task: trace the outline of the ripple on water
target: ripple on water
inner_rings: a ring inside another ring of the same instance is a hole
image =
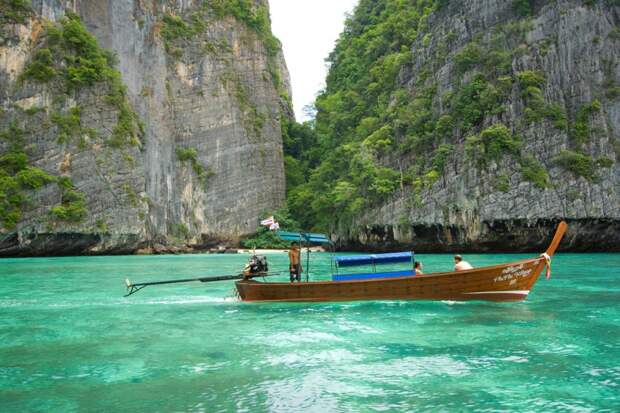
[[[457,377],[469,375],[471,370],[467,363],[457,360],[445,355],[438,356],[407,357],[390,360],[386,362],[377,362],[352,366],[350,370],[360,377],[370,381],[377,381],[386,383],[397,384],[415,377],[416,378],[438,376],[446,376]]]
[[[345,364],[353,362],[358,362],[362,360],[364,356],[352,352],[346,349],[340,348],[341,349],[326,350],[317,352],[311,351],[292,352],[281,355],[268,355],[265,361],[269,365],[274,366],[283,365],[290,368],[297,367],[312,367],[328,365],[333,366]]]
[[[563,343],[553,342],[554,343],[549,343],[546,347],[538,350],[539,355],[540,354],[567,355],[579,355],[581,352],[581,347],[575,344],[567,344]]]
[[[96,366],[90,369],[89,374],[97,377],[105,383],[127,382],[138,381],[147,376],[149,373],[144,361],[141,359],[118,359],[115,363],[102,366]]]
[[[339,330],[345,332],[353,331],[358,332],[369,334],[378,334],[382,331],[359,322],[354,321],[344,317],[339,317],[339,318],[329,321],[330,325]]]
[[[281,347],[286,347],[300,344],[301,343],[313,343],[336,342],[341,342],[344,340],[334,334],[325,332],[309,330],[310,329],[304,329],[300,330],[287,332],[280,332],[272,334],[260,336],[253,338],[256,342],[272,346]]]
[[[242,259],[233,256],[69,257],[50,260],[20,259],[11,264],[10,274],[0,267],[0,413],[32,411],[152,412],[156,411],[257,412],[442,411],[617,412],[620,404],[620,344],[617,331],[620,324],[620,254],[560,254],[554,258],[554,278],[549,282],[541,281],[524,303],[437,302],[265,303],[241,303],[231,294],[232,284],[162,286],[125,298],[122,278],[160,279],[171,274],[189,278],[208,269],[214,274],[240,267]],[[478,265],[515,260],[511,255],[483,255],[469,258]],[[429,254],[423,259],[429,267],[445,265],[447,256]],[[279,264],[275,255],[271,265],[287,267],[287,254],[282,254]]]
[[[155,299],[140,301],[135,302],[136,305],[157,305],[161,304],[168,305],[199,304],[210,303],[235,303],[240,301],[234,297],[226,297],[204,296],[193,296],[189,297],[185,296],[176,296],[174,297],[159,299]]]
[[[266,410],[273,412],[326,412],[347,411],[340,406],[344,398],[363,395],[368,396],[374,395],[379,396],[383,395],[383,391],[379,388],[354,382],[350,380],[340,380],[332,376],[327,368],[326,369],[311,370],[304,374],[300,374],[289,378],[263,382],[258,385],[263,389],[267,389]]]
[[[484,368],[488,369],[493,368],[500,367],[504,366],[504,363],[526,363],[530,361],[529,358],[524,355],[515,355],[517,354],[503,357],[498,357],[486,356],[469,358],[467,361],[469,364],[474,366],[478,368]]]
[[[198,296],[172,296],[147,299],[112,299],[96,301],[88,300],[77,300],[49,303],[45,305],[50,308],[72,308],[95,307],[116,307],[145,305],[149,306],[169,305],[205,304],[236,303],[240,301],[234,297]]]
[[[40,302],[37,300],[30,300],[18,299],[20,300],[14,299],[4,299],[0,300],[0,308],[7,308],[23,306],[37,305]]]
[[[206,362],[203,362],[190,365],[181,365],[179,368],[181,372],[181,375],[198,375],[210,372],[221,370],[227,367],[231,363],[225,362],[212,362],[210,363]]]
[[[608,368],[591,368],[583,372],[593,378],[589,382],[594,385],[599,385],[607,387],[614,388],[620,387],[620,366],[616,367]]]
[[[579,401],[563,400],[550,400],[542,398],[537,398],[532,400],[532,404],[538,408],[538,411],[546,410],[556,412],[563,412],[586,413],[594,412],[596,410],[594,408],[584,405],[585,403]]]

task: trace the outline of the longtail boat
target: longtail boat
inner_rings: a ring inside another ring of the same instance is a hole
[[[411,275],[392,277],[369,278],[365,274],[363,279],[322,281],[298,283],[276,282],[263,282],[252,279],[242,279],[235,283],[240,298],[245,301],[303,302],[324,301],[383,300],[453,300],[457,301],[468,300],[514,301],[525,300],[545,266],[549,275],[551,260],[567,228],[567,224],[561,221],[546,252],[537,257],[504,264],[454,272],[433,273],[426,275]]]
[[[255,278],[282,274],[282,272],[269,273],[265,257],[253,256],[243,273],[239,274],[189,279],[134,283],[126,281],[129,296],[147,286],[153,285],[195,281],[207,282],[229,280],[235,280],[236,289],[241,300],[251,302],[307,302],[373,300],[451,300],[455,301],[476,300],[503,301],[521,301],[527,297],[542,271],[546,268],[546,277],[550,277],[551,259],[567,229],[567,224],[561,221],[549,246],[540,256],[504,264],[459,271],[417,275],[412,271],[396,271],[375,273],[334,275],[331,281],[310,281],[294,283],[257,281]],[[340,265],[368,264],[382,261],[386,263],[400,262],[413,259],[412,253],[391,253],[361,257],[357,256],[341,257]],[[286,240],[298,240],[317,243],[328,243],[328,239],[320,234],[294,233],[281,233],[280,237]]]

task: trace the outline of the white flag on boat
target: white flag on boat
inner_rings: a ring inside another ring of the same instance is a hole
[[[273,216],[270,217],[261,221],[260,224],[262,226],[270,226],[274,224],[275,222],[275,220]]]

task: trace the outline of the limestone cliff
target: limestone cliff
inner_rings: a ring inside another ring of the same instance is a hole
[[[343,247],[365,249],[412,247],[420,251],[437,250],[513,251],[541,249],[559,220],[568,219],[570,228],[562,249],[620,250],[620,8],[612,1],[516,1],[482,0],[412,2],[419,6],[407,23],[416,28],[414,39],[400,50],[396,40],[380,49],[367,46],[367,54],[376,53],[385,70],[388,57],[399,67],[388,99],[380,94],[390,84],[377,76],[358,89],[363,74],[342,75],[354,54],[348,52],[360,39],[372,37],[381,29],[393,37],[387,12],[397,1],[370,2],[362,0],[332,57],[332,67],[326,91],[317,102],[319,131],[322,124],[337,128],[350,149],[356,139],[362,139],[359,153],[366,154],[364,170],[371,184],[355,184],[360,171],[333,182],[333,199],[353,197],[356,191],[376,197],[366,207],[348,211],[333,228]],[[331,107],[352,107],[356,98],[374,105],[372,113],[363,114],[352,120],[331,115]],[[383,51],[393,47],[392,55]]]
[[[32,0],[3,1],[0,34],[0,148],[0,178],[5,179],[0,186],[0,256],[132,252],[140,248],[165,250],[188,246],[205,247],[254,231],[260,214],[283,205],[284,179],[280,119],[290,117],[290,86],[280,46],[270,31],[267,1],[260,0],[218,1]]]

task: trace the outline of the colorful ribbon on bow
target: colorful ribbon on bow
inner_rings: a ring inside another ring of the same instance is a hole
[[[543,253],[539,256],[545,260],[546,272],[546,279],[549,279],[551,275],[551,258],[547,253]]]

